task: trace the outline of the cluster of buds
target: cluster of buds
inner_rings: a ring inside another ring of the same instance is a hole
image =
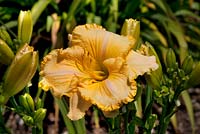
[[[20,47],[14,55],[14,52],[13,47],[17,48],[16,45],[18,44],[14,44],[10,36],[5,29],[0,29],[0,63],[7,65],[7,69],[3,77],[3,81],[1,84],[1,89],[0,94],[1,92],[0,99],[0,104],[5,104],[11,96],[13,96],[22,90],[30,81],[34,75],[36,71],[39,60],[38,57],[38,52],[34,51],[34,48],[28,45],[28,42],[29,44],[31,38],[33,25],[32,24],[32,19],[31,12],[29,11],[21,11],[19,15],[18,22],[18,39],[20,43]]]
[[[44,119],[46,115],[46,109],[42,108],[41,101],[41,99],[38,99],[35,105],[33,98],[29,95],[31,94],[25,93],[25,94],[20,96],[19,98],[20,108],[19,107],[18,111],[22,116],[23,119],[28,126],[32,126],[39,125]]]
[[[25,88],[31,80],[35,73],[36,72],[39,60],[38,53],[37,51],[34,51],[34,48],[28,45],[30,42],[32,34],[32,28],[33,28],[31,12],[29,11],[20,11],[18,22],[18,42],[13,42],[8,32],[4,29],[0,29],[0,63],[7,67],[5,73],[3,74],[2,81],[0,87],[0,105],[5,105],[9,99],[11,97],[15,95]],[[43,108],[43,104],[41,99],[37,99],[36,104],[30,94],[26,93],[19,96],[19,106],[16,100],[13,110],[19,114],[27,125],[34,127],[39,126],[44,119],[46,115],[46,109]]]
[[[188,89],[188,88],[196,86],[200,84],[200,80],[199,78],[200,72],[199,67],[200,69],[200,64],[199,62],[197,63],[194,62],[191,56],[186,56],[186,57],[181,65],[178,65],[178,61],[177,63],[176,58],[174,51],[171,49],[169,49],[166,55],[166,65],[167,71],[169,75],[169,77],[174,85],[176,85],[183,90]]]
[[[186,57],[181,65],[178,64],[175,53],[172,49],[165,50],[163,53],[165,63],[166,73],[163,73],[161,64],[160,63],[159,59],[156,53],[150,45],[146,45],[150,47],[149,52],[150,53],[151,53],[157,57],[157,63],[159,63],[159,67],[157,70],[146,76],[147,81],[152,88],[155,89],[154,91],[156,98],[157,102],[162,104],[162,99],[160,98],[167,96],[168,100],[171,101],[174,96],[175,92],[179,92],[179,94],[184,90],[188,89],[188,88],[196,86],[200,84],[200,77],[199,79],[200,71],[200,63],[194,63],[194,62],[191,56]]]

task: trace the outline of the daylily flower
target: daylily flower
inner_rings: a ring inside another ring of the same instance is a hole
[[[136,81],[135,80],[138,75],[142,75],[147,72],[157,69],[158,65],[154,56],[145,56],[132,50],[135,44],[136,39],[118,35],[107,31],[103,28],[95,24],[87,24],[78,26],[75,28],[70,36],[70,46],[66,49],[58,49],[54,50],[44,57],[44,59],[41,64],[41,70],[40,74],[43,78],[38,85],[45,90],[51,89],[55,96],[60,97],[64,95],[70,98],[69,105],[69,110],[68,117],[73,120],[77,120],[81,118],[85,115],[85,111],[92,105],[95,105],[105,113],[111,113],[116,110],[117,110],[124,104],[133,101],[137,91]]]

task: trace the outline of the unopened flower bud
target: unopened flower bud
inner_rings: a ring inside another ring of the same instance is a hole
[[[28,113],[30,113],[34,111],[34,109],[35,105],[34,107],[34,102],[31,96],[27,93],[25,93],[25,94],[20,96],[19,99],[20,104],[21,104]]]
[[[136,45],[139,39],[140,33],[140,22],[136,20],[132,19],[126,19],[122,27],[121,31],[121,35],[127,36],[131,38],[134,38],[136,41]]]
[[[44,119],[46,115],[46,109],[42,108],[40,108],[36,111],[35,112],[33,118],[35,123],[39,123],[44,120]]]
[[[0,29],[0,39],[1,39],[7,43],[9,47],[10,46],[12,49],[13,44],[12,40],[9,34],[5,29],[1,28]]]
[[[157,89],[159,89],[161,84],[162,76],[162,67],[158,56],[156,52],[153,47],[152,47],[150,43],[147,42],[145,43],[149,49],[148,50],[148,54],[150,55],[154,55],[156,58],[156,62],[158,65],[159,66],[157,70],[154,71],[149,74],[145,75],[145,77],[147,81],[152,87],[152,88]]]
[[[173,68],[173,69],[177,68],[176,61],[176,57],[174,52],[171,48],[167,51],[166,58],[166,66],[169,68]]]
[[[182,69],[178,69],[178,75],[180,78],[184,78],[185,77],[185,73]]]
[[[6,42],[1,39],[0,40],[0,63],[7,65],[9,65],[12,61],[14,57],[14,53],[13,52],[9,47]]]
[[[28,83],[31,80],[35,73],[37,68],[38,60],[38,53],[35,51],[32,50],[34,49],[26,44],[18,51],[10,66],[7,70],[3,84],[2,90],[3,89],[2,95],[6,96],[8,100],[9,97],[14,95],[21,91]]]
[[[38,109],[44,106],[43,105],[43,104],[41,99],[39,98],[38,97],[36,104],[36,109]]]
[[[187,88],[196,86],[200,84],[200,76],[199,78],[200,74],[200,61],[194,68],[191,73],[190,76],[190,77],[187,83]]]
[[[157,72],[152,72],[151,74],[147,75],[145,75],[145,77],[147,81],[151,86],[153,89],[158,89],[156,90],[160,89],[161,81],[162,80],[158,78],[160,77],[155,73]]]
[[[194,64],[193,60],[191,56],[187,56],[184,60],[182,66],[183,71],[184,69],[185,74],[187,74],[191,73],[191,72],[193,68],[193,62]]]
[[[22,118],[26,125],[30,126],[34,125],[34,121],[32,117],[27,115],[24,115]]]
[[[21,42],[21,44],[28,43],[30,43],[31,38],[32,34],[33,26],[32,20],[32,16],[30,11],[20,11],[18,19],[18,38]]]

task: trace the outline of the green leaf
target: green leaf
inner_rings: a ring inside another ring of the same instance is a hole
[[[178,129],[177,120],[176,113],[174,114],[173,115],[170,119],[170,120],[175,131],[179,130]]]
[[[199,16],[191,11],[189,10],[181,9],[183,10],[179,10],[173,14],[177,15],[175,16],[185,16],[192,17],[198,20],[199,22],[200,20],[200,16]]]
[[[199,40],[195,38],[189,37],[191,36],[186,36],[185,39],[190,43],[192,44],[190,45],[193,45],[197,47],[199,50],[200,48],[200,40]]]
[[[40,0],[34,4],[31,10],[32,17],[33,23],[34,26],[37,21],[39,17],[46,8],[47,6],[51,1],[52,0]]]
[[[181,95],[182,98],[185,104],[189,117],[192,129],[192,134],[196,133],[195,132],[195,124],[194,113],[191,99],[187,90],[186,90],[182,92]]]
[[[180,61],[183,62],[183,61],[187,55],[188,53],[188,45],[185,39],[185,36],[182,28],[180,24],[177,20],[173,20],[161,14],[156,14],[151,17],[159,21],[164,24],[166,24],[165,27],[166,30],[169,30],[170,33],[175,36],[177,40],[179,45],[180,55]]]

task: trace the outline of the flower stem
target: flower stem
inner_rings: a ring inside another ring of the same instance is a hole
[[[32,127],[32,134],[43,134],[43,128],[41,127],[36,126]],[[42,126],[42,124],[39,125]]]
[[[76,130],[72,121],[66,116],[68,112],[68,106],[65,104],[64,99],[57,99],[55,96],[54,98],[56,102],[59,106],[59,108],[63,117],[64,122],[68,130],[69,134],[76,134]]]
[[[162,134],[166,133],[167,128],[170,121],[171,116],[174,114],[174,109],[176,106],[176,101],[177,101],[180,94],[183,90],[182,88],[176,88],[179,90],[176,90],[176,91],[173,98],[169,103],[168,98],[168,96],[164,98],[163,99],[163,104],[162,111],[160,119],[160,123],[158,131],[158,134]]]
[[[159,127],[158,132],[158,134],[164,134],[166,131],[168,125],[166,121],[165,122],[165,118],[167,113],[167,103],[168,103],[165,97],[163,100],[162,114],[161,112],[161,114]]]
[[[80,134],[86,134],[85,121],[83,117],[82,119],[81,119],[77,121],[73,121],[74,127],[75,127],[78,134],[82,133]]]

